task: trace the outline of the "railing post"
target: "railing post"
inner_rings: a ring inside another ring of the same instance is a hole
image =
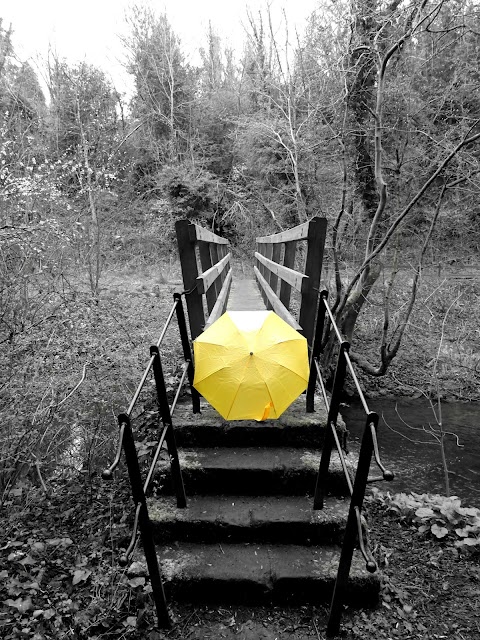
[[[142,544],[148,569],[159,626],[163,628],[169,628],[171,624],[158,562],[150,519],[143,487],[139,464],[137,455],[129,416],[121,413],[118,417],[119,424],[124,424],[123,446],[132,490],[132,494],[135,505],[141,504],[139,519],[139,524]]]
[[[177,303],[176,310],[177,318],[184,356],[185,359],[188,363],[188,369],[187,373],[188,377],[191,394],[193,413],[200,413],[200,395],[193,385],[194,375],[194,367],[192,353],[188,336],[184,311],[180,293],[174,293],[174,299]]]
[[[306,397],[306,410],[308,414],[314,412],[314,396],[317,378],[317,370],[315,365],[315,361],[320,355],[324,328],[326,311],[325,306],[325,302],[328,296],[328,292],[325,290],[320,293],[320,305],[318,310],[315,336],[311,356],[310,373]]]
[[[332,637],[338,635],[340,627],[340,622],[345,591],[347,585],[352,561],[354,548],[357,538],[357,531],[356,508],[361,511],[363,503],[369,472],[373,448],[373,442],[370,424],[374,425],[375,432],[378,426],[378,415],[371,411],[367,416],[365,429],[363,434],[349,511],[340,557],[339,566],[332,599],[327,627],[327,636]]]
[[[299,324],[301,325],[303,334],[307,340],[309,346],[312,348],[317,314],[321,273],[322,269],[324,248],[326,235],[327,222],[325,218],[317,218],[310,219],[307,240],[307,251],[305,267],[305,277],[302,287],[302,298],[299,317]]]
[[[279,264],[281,256],[282,243],[278,242],[273,245],[272,255],[271,258],[275,263]],[[270,281],[269,283],[272,289],[278,297],[278,275],[271,273],[270,276]]]
[[[296,248],[297,241],[289,241],[284,243],[284,251],[283,266],[288,267],[286,268],[294,269],[295,264]],[[280,286],[280,292],[279,296],[282,303],[287,309],[290,309],[291,285],[282,279]]]
[[[257,248],[257,252],[264,256],[266,251],[266,243],[256,243]],[[261,274],[264,278],[266,274],[266,268],[262,263],[258,262],[257,266]],[[268,302],[268,298],[262,288],[260,292],[262,297],[262,298],[267,309]]]
[[[326,428],[325,439],[323,446],[316,486],[313,507],[314,510],[323,509],[326,485],[332,449],[334,443],[334,439],[332,431],[336,426],[341,399],[341,395],[344,384],[346,372],[346,365],[345,352],[348,352],[350,346],[347,341],[343,341],[340,346],[334,380],[332,393],[328,415]]]
[[[150,346],[150,352],[151,356],[155,356],[152,366],[156,387],[158,403],[163,424],[167,429],[165,439],[167,446],[170,459],[172,478],[176,495],[178,508],[186,508],[186,498],[182,475],[180,466],[170,411],[162,368],[159,350],[157,346]]]
[[[184,288],[186,292],[186,300],[188,312],[190,328],[190,333],[193,341],[202,332],[205,324],[205,319],[202,296],[196,290],[196,278],[199,276],[195,248],[195,241],[191,239],[190,232],[191,224],[186,220],[180,220],[175,224],[179,254],[180,258]]]
[[[263,256],[271,261],[273,254],[273,242],[265,245],[264,246]],[[271,278],[272,274],[267,267],[263,267],[264,269],[263,275],[270,287],[271,285]],[[272,310],[272,305],[268,299],[264,302],[266,302],[266,306],[267,310]]]
[[[209,242],[199,241],[198,244],[199,253],[202,270],[204,272],[211,268],[213,263],[212,260],[212,256]],[[215,304],[217,296],[217,288],[215,284],[206,291],[206,295],[208,314],[210,314]]]

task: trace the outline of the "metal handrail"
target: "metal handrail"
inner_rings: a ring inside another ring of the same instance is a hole
[[[372,456],[382,473],[382,478],[372,478],[371,481],[384,480],[391,481],[394,477],[393,472],[385,468],[380,457],[376,432],[378,425],[378,415],[370,410],[358,380],[349,354],[350,344],[343,338],[327,301],[329,292],[323,290],[320,295],[320,304],[315,337],[312,350],[312,363],[307,393],[307,411],[314,411],[314,390],[318,381],[328,414],[324,445],[318,471],[313,509],[323,509],[326,482],[333,445],[336,447],[351,499],[338,570],[332,599],[327,627],[327,637],[336,636],[339,632],[343,600],[353,557],[353,551],[356,540],[365,561],[367,571],[374,573],[378,567],[365,539],[362,518],[362,508]],[[336,428],[341,398],[347,369],[351,375],[366,415],[366,422],[362,438],[357,468],[353,482],[348,469]],[[329,402],[319,363],[326,316],[340,346],[335,373],[331,398]]]
[[[378,566],[371,553],[367,545],[365,545],[363,533],[363,527],[361,517],[361,510],[356,505],[354,508],[355,512],[357,527],[359,544],[360,550],[366,562],[366,568],[368,572],[373,573],[377,572]]]
[[[151,480],[152,480],[159,457],[164,445],[168,430],[170,425],[166,425],[163,429],[156,447],[155,453],[152,459],[148,473],[143,488],[144,495],[147,495]],[[133,553],[138,535],[138,515],[141,504],[138,504],[132,529],[130,542],[126,550],[119,560],[120,566],[125,566],[128,562],[130,557]],[[171,415],[173,416],[180,393],[183,384],[187,375],[189,362],[183,364],[183,374],[178,384],[177,391],[173,402],[170,408]]]
[[[193,410],[197,414],[200,410],[200,398],[193,386],[193,362],[181,297],[185,294],[175,293],[172,307],[156,344],[150,347],[150,358],[126,412],[118,415],[119,437],[115,458],[112,463],[102,474],[103,479],[111,479],[114,471],[118,467],[123,447],[125,454],[135,508],[135,515],[129,544],[118,560],[122,567],[128,563],[137,543],[139,530],[141,536],[152,588],[152,594],[157,612],[158,624],[163,627],[171,626],[164,590],[154,543],[152,527],[148,512],[146,497],[161,451],[166,443],[169,455],[172,477],[177,499],[177,507],[182,508],[186,507],[186,498],[173,428],[172,419],[181,391],[187,377],[191,390]],[[131,415],[151,370],[153,374],[161,418],[163,425],[154,455],[149,468],[145,482],[142,481],[131,423]],[[183,370],[171,407],[168,402],[159,349],[176,312],[177,321],[185,360]]]
[[[188,368],[190,364],[190,361],[186,361],[182,366],[183,372],[180,380],[177,387],[177,391],[171,406],[170,407],[170,412],[173,417],[180,394],[182,388],[186,377],[188,373]]]
[[[129,561],[130,557],[134,550],[137,542],[138,534],[138,525],[140,513],[142,507],[142,503],[140,502],[136,505],[134,520],[130,541],[128,546],[124,553],[119,557],[119,564],[123,567],[127,565]]]
[[[359,509],[355,506],[358,538],[361,552],[366,562],[366,567],[369,572],[375,572],[377,569],[377,565],[373,559],[372,556],[364,542],[363,535],[363,528],[361,524],[361,514]],[[331,423],[329,423],[335,442],[340,461],[347,484],[350,496],[351,498],[353,495],[353,485],[342,448],[338,436],[335,426]],[[325,387],[317,359],[315,359],[314,363],[316,367],[326,407],[329,412],[330,406]]]
[[[370,422],[370,429],[371,433],[374,452],[374,457],[377,465],[382,472],[382,476],[383,480],[388,481],[393,481],[394,477],[394,473],[390,470],[386,469],[381,461],[380,456],[377,439],[375,425],[373,422]]]
[[[162,331],[156,345],[158,349],[162,343],[169,325],[172,319],[178,305],[182,298],[174,296],[174,303],[165,323]]]
[[[116,454],[114,460],[109,468],[105,469],[101,474],[103,479],[107,480],[111,479],[112,476],[120,461],[122,451],[123,441],[126,424],[124,421],[120,423],[119,437],[118,441]]]
[[[147,494],[150,484],[152,478],[164,443],[168,426],[163,428],[163,429],[157,445],[157,447],[150,466],[143,488],[144,493]]]
[[[394,475],[392,471],[386,469],[381,461],[376,433],[376,428],[378,421],[378,415],[374,412],[370,411],[353,366],[349,353],[349,343],[343,339],[327,301],[326,291],[321,293],[321,304],[323,303],[333,329],[340,344],[348,345],[342,352],[351,375],[364,410],[367,416],[371,418],[368,424],[371,432],[374,458],[377,465],[382,472],[382,478],[387,481],[394,480]],[[327,410],[329,410],[329,404],[327,395],[317,356],[314,355],[312,361],[315,366],[323,397]],[[337,449],[338,447],[338,437],[337,439]]]
[[[125,414],[130,417],[154,363],[157,354],[153,353],[150,358],[128,408]],[[174,296],[174,302],[155,346],[158,350],[161,345],[176,310],[178,319],[178,308],[182,294],[176,293]],[[121,456],[122,444],[124,432],[124,426],[123,422],[120,426],[118,446],[115,458],[111,466],[102,472],[102,479],[110,479],[113,473],[118,466]],[[178,400],[182,386],[192,364],[191,355],[182,366],[183,372],[181,379],[178,386],[176,396],[171,410],[172,414]],[[198,413],[198,409],[194,406],[194,413]],[[192,395],[196,392],[192,388]],[[182,341],[185,336],[181,335]],[[193,383],[193,379],[188,382]],[[183,315],[183,322],[185,320]]]
[[[154,361],[154,355],[150,359],[148,364],[145,370],[141,380],[136,390],[128,408],[126,414],[130,416],[134,408],[136,403],[145,383]]]

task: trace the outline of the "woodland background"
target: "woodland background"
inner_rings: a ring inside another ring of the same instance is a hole
[[[45,475],[75,466],[87,473],[111,456],[115,415],[126,405],[179,282],[173,223],[181,217],[196,221],[231,239],[238,261],[250,261],[255,236],[288,228],[319,214],[329,221],[325,278],[330,287],[330,300],[342,330],[355,346],[353,357],[363,372],[389,381],[396,391],[438,392],[443,381],[452,395],[460,388],[468,399],[477,397],[480,336],[476,323],[478,247],[480,240],[480,93],[480,6],[473,0],[421,1],[321,0],[302,34],[273,23],[267,6],[247,13],[244,50],[233,52],[212,28],[205,33],[200,65],[189,64],[167,16],[135,5],[127,14],[128,34],[123,40],[128,70],[134,80],[134,95],[127,99],[102,70],[83,62],[74,65],[50,53],[40,71],[18,57],[12,47],[10,27],[0,22],[0,502],[27,473],[42,468]],[[172,346],[166,357],[170,379],[174,381],[181,358],[180,349]],[[451,279],[451,270],[460,269],[464,275]]]

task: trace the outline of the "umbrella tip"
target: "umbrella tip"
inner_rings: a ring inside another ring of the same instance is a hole
[[[253,352],[251,350],[250,352],[250,356],[253,356]]]

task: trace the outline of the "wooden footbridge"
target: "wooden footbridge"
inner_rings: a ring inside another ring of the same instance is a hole
[[[128,564],[140,532],[160,626],[169,626],[168,599],[215,602],[296,603],[331,601],[326,630],[328,637],[339,634],[343,604],[372,606],[378,597],[380,583],[377,566],[366,542],[362,509],[367,481],[390,480],[394,477],[380,462],[376,437],[378,418],[369,408],[357,381],[349,355],[349,344],[341,336],[328,305],[328,293],[320,287],[327,221],[318,217],[302,225],[274,235],[258,238],[252,274],[234,276],[228,241],[197,225],[181,220],[175,225],[185,291],[175,294],[173,306],[157,344],[150,348],[150,360],[128,410],[118,416],[120,436],[116,459],[103,476],[110,479],[124,449],[132,487],[135,515],[131,542],[121,556],[121,563]],[[226,311],[271,309],[306,338],[309,347],[310,379],[306,395],[295,402],[278,420],[228,422],[203,400],[192,386],[194,369],[190,343]],[[136,454],[131,419],[132,409],[151,370],[155,380],[160,419],[158,444],[144,482]],[[347,455],[341,445],[339,408],[346,372],[352,376],[365,410],[365,429],[359,450]],[[172,403],[168,402],[162,368],[161,347],[165,331],[176,316],[185,362],[179,387]],[[337,365],[331,392],[327,393],[319,365],[323,337],[328,334],[338,340]],[[185,381],[190,385],[191,405],[179,405],[180,390]],[[368,478],[372,456],[382,474]],[[161,485],[160,493],[152,497],[150,487],[153,476]],[[161,455],[166,445],[169,454],[166,462]],[[183,299],[186,303],[189,329],[184,314]],[[176,508],[172,503],[171,492],[176,495]]]

